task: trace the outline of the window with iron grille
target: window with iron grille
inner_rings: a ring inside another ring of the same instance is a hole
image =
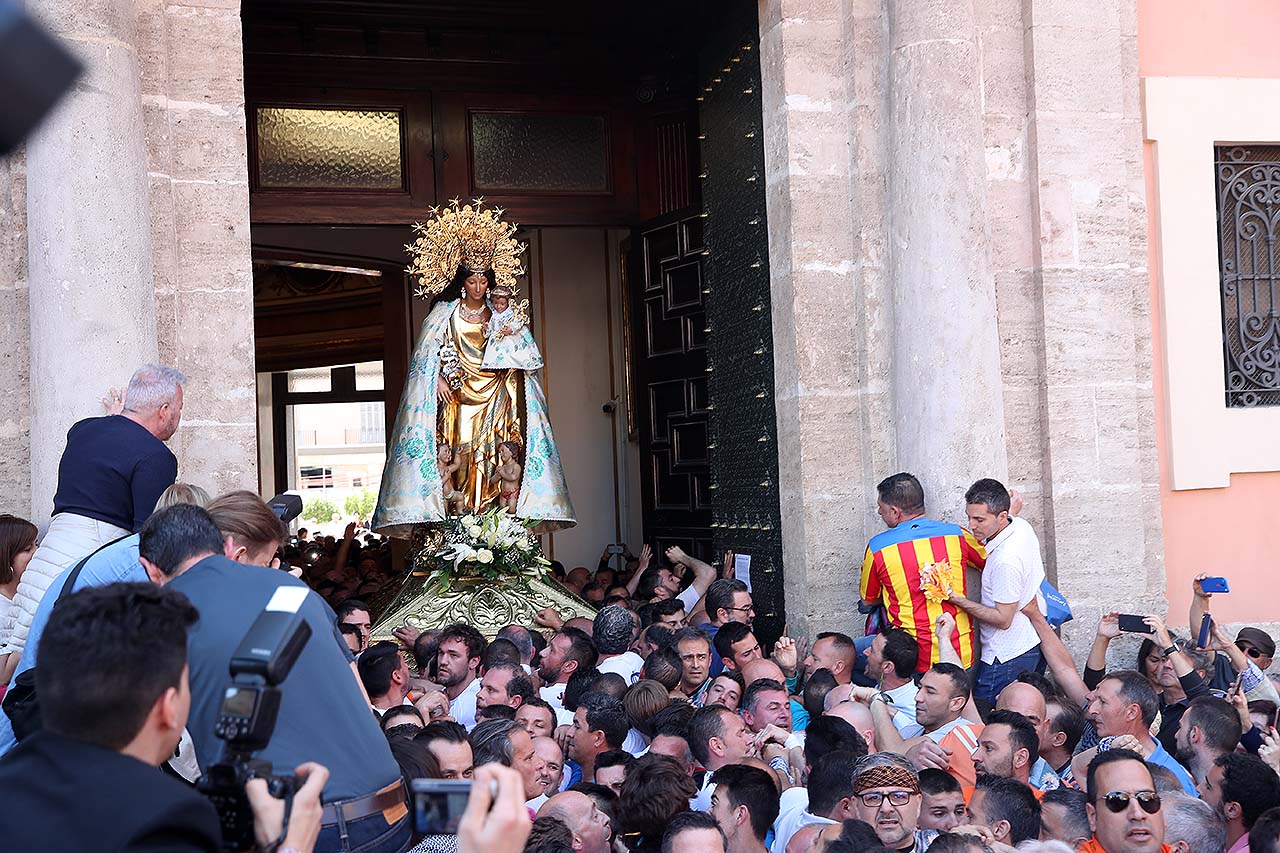
[[[1255,146],[1223,145],[1214,149],[1219,230],[1220,288],[1222,300],[1226,403],[1230,407],[1280,406],[1280,200],[1280,146]]]

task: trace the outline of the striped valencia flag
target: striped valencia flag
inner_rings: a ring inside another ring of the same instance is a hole
[[[874,536],[868,544],[862,567],[860,586],[861,597],[865,602],[883,602],[890,623],[907,631],[914,636],[920,649],[917,671],[923,671],[940,660],[934,633],[935,621],[944,611],[953,615],[957,626],[952,641],[964,667],[973,665],[975,650],[975,630],[970,617],[952,604],[929,602],[921,589],[920,568],[931,563],[947,562],[951,565],[953,583],[960,594],[967,594],[964,572],[965,565],[980,569],[985,565],[985,548],[967,529],[957,525],[917,517]]]

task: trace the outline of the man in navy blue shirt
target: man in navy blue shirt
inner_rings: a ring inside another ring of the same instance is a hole
[[[173,368],[145,364],[130,378],[121,414],[84,419],[71,426],[60,464],[52,520],[19,585],[6,625],[0,625],[0,655],[7,656],[0,668],[0,682],[7,682],[19,660],[33,616],[48,586],[62,571],[103,545],[141,529],[163,491],[177,480],[177,459],[164,443],[176,432],[182,415],[184,374]]]
[[[183,593],[199,612],[201,620],[190,630],[188,646],[191,704],[188,728],[202,769],[208,769],[221,756],[224,743],[212,734],[229,675],[228,664],[233,653],[264,608],[291,609],[306,620],[313,631],[285,682],[276,727],[270,743],[256,756],[272,762],[279,772],[316,760],[331,770],[323,791],[325,812],[315,850],[319,853],[398,853],[409,844],[411,829],[401,772],[377,723],[353,665],[354,657],[337,629],[337,618],[331,608],[301,581],[278,569],[238,563],[224,556],[219,529],[200,508],[182,505],[161,511],[147,525],[140,544],[140,556],[150,575],[164,576],[167,588]],[[189,535],[178,522],[201,515],[217,537],[183,560],[165,560],[151,540],[171,537],[181,544]],[[243,510],[262,526],[277,525],[280,539],[286,537],[285,527],[261,500]]]

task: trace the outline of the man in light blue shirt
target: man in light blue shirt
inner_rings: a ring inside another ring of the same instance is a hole
[[[90,587],[102,586],[118,582],[146,582],[150,579],[139,560],[139,534],[135,533],[111,543],[90,556],[72,588],[67,593]],[[9,689],[13,688],[18,675],[36,666],[39,641],[54,606],[74,566],[68,567],[50,584],[35,613],[28,634],[28,639],[13,677],[9,683]],[[0,711],[0,755],[5,754],[18,743],[7,714]]]

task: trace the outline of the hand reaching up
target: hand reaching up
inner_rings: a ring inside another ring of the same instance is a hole
[[[124,409],[124,393],[121,389],[113,388],[108,389],[106,395],[100,399],[105,415],[117,415],[122,413]]]
[[[1109,612],[1101,616],[1097,630],[1097,636],[1105,638],[1109,640],[1114,639],[1119,636],[1121,632],[1119,627],[1118,618],[1119,614],[1116,612]]]
[[[409,625],[405,625],[393,630],[393,636],[401,643],[403,647],[411,651],[414,649],[415,644],[422,632],[418,629]]]
[[[1259,757],[1275,771],[1280,774],[1280,734],[1275,727],[1270,727],[1258,752]]]
[[[794,675],[798,664],[798,651],[796,643],[793,639],[787,636],[781,636],[776,642],[773,650],[772,659],[779,667],[787,677]]]

